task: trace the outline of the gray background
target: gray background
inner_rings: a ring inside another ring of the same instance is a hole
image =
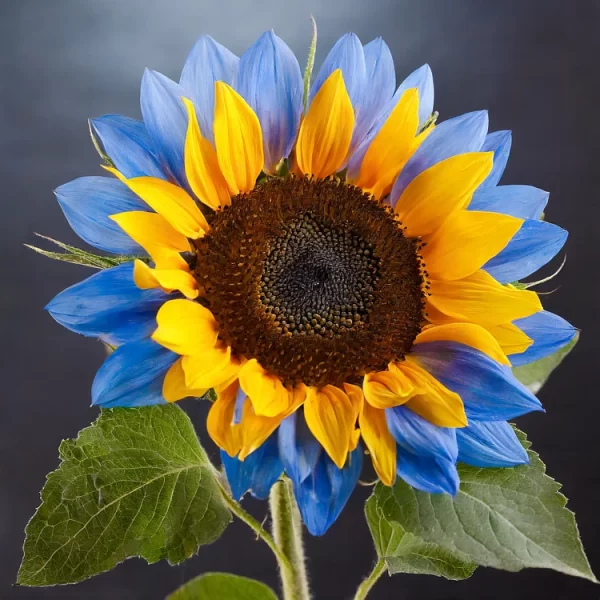
[[[104,354],[99,344],[67,332],[52,321],[42,308],[58,291],[90,274],[85,269],[47,260],[23,248],[22,242],[35,242],[34,230],[77,244],[50,190],[75,177],[100,173],[99,161],[88,139],[86,118],[112,111],[139,117],[138,88],[144,66],[152,67],[175,79],[195,39],[206,31],[239,55],[263,30],[274,27],[303,61],[310,36],[309,13],[314,13],[319,25],[318,65],[333,42],[345,31],[355,31],[364,43],[381,34],[393,50],[399,79],[426,61],[432,66],[436,87],[436,108],[444,118],[481,108],[489,108],[492,129],[513,129],[515,143],[504,183],[529,183],[552,191],[547,218],[570,230],[567,265],[557,280],[560,290],[545,298],[546,306],[583,329],[582,342],[540,395],[547,411],[519,421],[548,465],[548,472],[562,483],[579,522],[592,564],[600,572],[598,434],[600,370],[597,365],[598,315],[598,139],[600,4],[597,0],[411,1],[355,1],[144,0],[0,0],[0,172],[2,213],[0,243],[2,343],[0,421],[0,598],[158,599],[194,575],[211,570],[225,570],[256,577],[276,586],[272,556],[241,524],[235,522],[215,545],[202,549],[199,556],[178,567],[133,560],[76,587],[45,589],[11,588],[20,559],[23,528],[37,506],[45,474],[57,466],[57,444],[94,420],[97,411],[89,408],[90,384]],[[515,575],[482,568],[468,581],[456,584],[431,577],[398,576],[380,581],[371,597],[409,599],[598,598],[600,593],[592,584],[545,571],[526,571]],[[370,566],[374,552],[361,510],[368,491],[358,488],[341,517],[324,538],[307,539],[311,578],[317,598],[348,598]],[[210,446],[202,429],[203,407],[188,402],[185,406],[197,424],[203,442]],[[264,515],[265,505],[247,502],[256,515]]]

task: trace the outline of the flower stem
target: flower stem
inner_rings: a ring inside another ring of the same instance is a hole
[[[292,483],[288,478],[284,477],[273,485],[269,498],[272,521],[273,535],[277,546],[287,558],[289,569],[280,563],[280,575],[284,600],[310,600],[310,594],[306,570],[303,544],[302,539],[302,525],[299,511],[294,497]]]
[[[279,548],[271,536],[262,526],[258,521],[242,508],[240,504],[234,500],[226,490],[221,487],[222,496],[233,514],[251,528],[261,540],[267,544],[274,554],[279,564],[280,570],[286,570],[291,571],[291,565],[287,557]]]
[[[373,587],[384,572],[386,568],[384,559],[380,559],[375,565],[367,578],[360,584],[354,597],[354,600],[364,600]]]

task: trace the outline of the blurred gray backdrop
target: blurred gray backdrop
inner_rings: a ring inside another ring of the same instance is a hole
[[[25,250],[23,243],[35,243],[34,231],[76,244],[51,191],[74,177],[102,172],[87,133],[87,118],[115,111],[139,118],[138,89],[144,67],[155,68],[176,80],[195,38],[207,32],[239,55],[265,29],[274,28],[304,63],[311,32],[308,15],[314,14],[319,26],[318,65],[339,35],[355,31],[364,43],[382,35],[393,51],[399,80],[426,61],[433,67],[437,107],[442,119],[476,109],[489,108],[492,129],[513,129],[513,154],[503,182],[535,185],[552,192],[546,218],[570,230],[565,270],[546,289],[561,288],[545,298],[546,306],[583,329],[582,341],[540,394],[547,412],[519,420],[547,464],[549,473],[562,483],[579,522],[592,566],[600,572],[599,384],[598,349],[599,176],[600,142],[599,109],[600,7],[599,0],[505,0],[493,2],[461,0],[279,0],[0,0],[0,181],[1,185],[0,286],[2,396],[0,402],[0,597],[17,599],[158,600],[188,579],[205,571],[224,570],[259,578],[276,587],[275,564],[268,550],[242,525],[235,522],[215,545],[203,548],[198,556],[178,568],[131,559],[110,572],[76,586],[48,589],[11,588],[20,560],[23,528],[37,506],[46,473],[58,466],[57,449],[62,438],[73,437],[97,416],[90,406],[90,384],[104,354],[99,344],[61,329],[42,309],[58,291],[90,274],[83,268],[50,261]],[[482,568],[467,582],[453,583],[431,577],[401,575],[381,580],[371,597],[419,600],[484,599],[598,599],[600,593],[592,584],[542,570],[512,574]],[[317,599],[348,599],[373,562],[373,547],[361,512],[369,490],[358,488],[342,515],[324,538],[307,539],[310,575]],[[208,448],[215,453],[202,429],[205,407],[190,401],[184,403]],[[260,518],[266,505],[248,500],[247,505]]]

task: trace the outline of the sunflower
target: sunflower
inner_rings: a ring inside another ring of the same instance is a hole
[[[487,112],[475,112],[434,124],[432,71],[425,64],[396,87],[392,54],[380,38],[364,46],[354,34],[345,35],[333,46],[305,99],[299,62],[281,39],[267,31],[239,59],[209,37],[200,38],[187,60],[179,84],[154,71],[145,71],[141,89],[142,122],[114,114],[91,120],[91,127],[110,162],[111,177],[82,177],[57,189],[57,198],[71,226],[85,241],[102,250],[137,258],[101,272],[59,294],[46,308],[59,323],[74,331],[117,346],[99,370],[92,387],[93,404],[108,407],[158,404],[217,392],[207,418],[207,431],[219,447],[231,491],[237,499],[248,491],[262,498],[284,471],[291,479],[304,521],[311,534],[322,535],[337,518],[358,480],[366,451],[380,480],[389,487],[399,477],[422,492],[457,494],[457,461],[481,467],[506,467],[528,462],[508,420],[542,408],[537,398],[514,377],[510,369],[550,354],[570,341],[576,332],[564,319],[543,310],[537,293],[514,284],[548,262],[565,243],[566,231],[540,219],[549,194],[529,186],[498,186],[511,147],[510,131],[488,132]]]

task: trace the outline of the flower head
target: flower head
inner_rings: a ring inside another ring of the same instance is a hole
[[[457,460],[482,467],[512,466],[528,460],[507,420],[542,408],[536,398],[513,377],[510,366],[528,363],[554,351],[572,339],[575,330],[561,318],[543,310],[537,293],[512,284],[547,263],[562,247],[567,233],[540,219],[548,194],[528,186],[498,186],[510,150],[511,132],[488,133],[487,113],[478,111],[434,125],[432,76],[427,65],[411,74],[396,88],[391,52],[380,38],[364,46],[355,35],[345,35],[335,44],[314,82],[304,111],[300,67],[287,45],[272,32],[267,32],[239,59],[209,37],[200,38],[188,59],[179,84],[149,70],[142,78],[142,122],[111,115],[92,120],[93,129],[111,163],[112,177],[85,177],[60,187],[56,195],[70,223],[83,239],[102,250],[141,257],[95,275],[58,295],[47,307],[55,319],[70,329],[119,346],[98,372],[92,388],[93,403],[104,407],[148,405],[201,396],[213,388],[218,396],[208,415],[207,430],[220,449],[232,491],[237,498],[249,491],[262,498],[284,470],[292,480],[305,523],[313,534],[323,534],[338,516],[358,480],[365,448],[382,483],[392,485],[397,477],[426,492],[455,494],[458,488]]]

